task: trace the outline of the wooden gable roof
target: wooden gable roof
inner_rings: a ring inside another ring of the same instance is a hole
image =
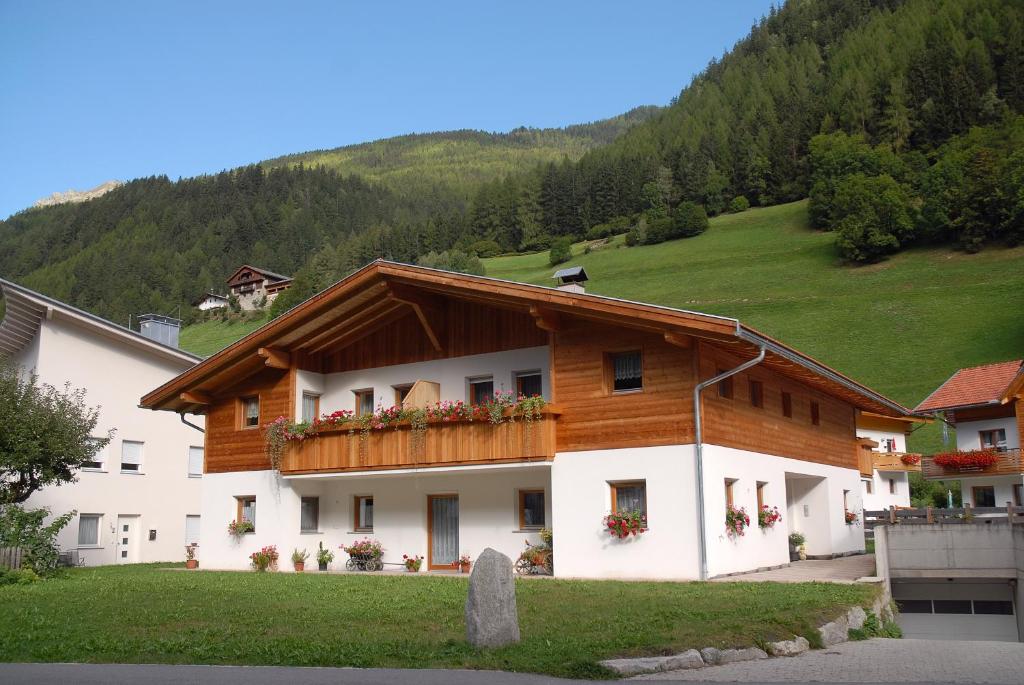
[[[290,281],[290,277],[261,268],[248,265],[242,265],[226,280],[229,287],[253,281],[266,279],[271,282]]]
[[[143,397],[140,404],[148,408],[178,411],[197,411],[208,394],[265,367],[288,368],[292,354],[303,355],[350,342],[413,312],[433,346],[440,350],[445,344],[439,319],[445,297],[528,313],[540,330],[557,331],[562,317],[579,318],[657,333],[670,343],[687,344],[688,336],[709,340],[740,355],[754,357],[762,347],[766,350],[764,365],[842,399],[860,409],[888,416],[910,416],[910,410],[829,368],[731,318],[590,294],[561,291],[557,289],[378,260],[364,267]]]

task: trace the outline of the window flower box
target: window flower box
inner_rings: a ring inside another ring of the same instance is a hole
[[[750,519],[746,512],[744,507],[735,507],[731,505],[727,505],[726,519],[725,522],[727,535],[733,538],[744,536],[746,528],[750,526]]]
[[[622,512],[614,512],[604,517],[604,527],[610,535],[618,539],[625,539],[631,536],[635,537],[647,532],[647,515],[639,511],[624,511]]]
[[[782,520],[781,514],[776,506],[769,507],[768,505],[762,505],[758,513],[758,526],[763,530],[769,530],[773,528],[776,523]]]
[[[992,450],[981,449],[968,451],[957,451],[935,454],[932,459],[935,464],[947,469],[960,470],[982,470],[996,465],[999,459],[998,455]]]

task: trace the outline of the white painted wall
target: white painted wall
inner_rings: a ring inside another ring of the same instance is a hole
[[[1005,507],[1007,502],[1014,502],[1013,486],[1024,484],[1024,476],[1014,476],[987,476],[972,478],[960,478],[963,503],[968,503],[972,506],[978,506],[974,499],[973,487],[994,486],[995,500],[995,507]]]
[[[975,450],[981,447],[979,431],[1002,429],[1006,431],[1007,449],[1016,449],[1021,447],[1018,429],[1015,417],[1008,417],[981,421],[961,422],[956,423],[956,430],[957,450]]]
[[[201,311],[205,311],[227,307],[228,303],[225,301],[217,298],[207,297],[202,300],[197,307]]]
[[[863,505],[865,509],[875,511],[889,508],[893,506],[902,507],[910,507],[910,496],[909,473],[905,472],[882,472],[875,470],[870,481],[872,485],[872,493],[867,493],[867,486],[869,479],[862,479],[862,487]],[[892,479],[895,490],[894,494],[890,490],[890,479]]]
[[[322,414],[342,409],[355,410],[355,390],[374,388],[375,406],[391,407],[394,403],[394,386],[413,383],[419,379],[440,383],[440,400],[468,401],[468,377],[493,376],[495,390],[514,391],[516,372],[541,370],[543,394],[550,398],[549,352],[547,345],[506,351],[330,374],[300,372],[296,378],[296,397],[300,398],[304,390],[321,395],[320,408]],[[296,406],[296,420],[301,410],[301,406]]]
[[[907,452],[906,436],[904,432],[873,430],[863,429],[858,427],[856,432],[858,437],[868,438],[880,444],[879,447],[872,449],[876,452],[888,452],[883,446],[886,439],[891,439],[895,441],[895,448],[890,451],[899,452]]]
[[[553,526],[556,576],[590,578],[630,578],[693,579],[699,576],[697,545],[694,456],[692,444],[668,446],[558,453],[551,468]],[[608,534],[601,523],[611,509],[611,482],[646,480],[649,531],[622,541]]]
[[[704,445],[705,492],[709,577],[788,563],[788,533],[798,531],[807,536],[806,547],[808,555],[831,555],[864,550],[863,524],[846,525],[843,515],[843,490],[848,490],[847,506],[860,515],[863,509],[859,474],[856,470],[712,445]],[[751,520],[751,525],[744,536],[733,538],[726,534],[725,521],[726,503],[725,482],[727,478],[736,480],[733,486],[734,507],[744,507]],[[766,483],[765,504],[778,507],[784,518],[771,529],[761,531],[757,525],[757,485],[758,481]]]
[[[100,416],[95,435],[104,436],[111,427],[117,432],[103,453],[104,469],[79,473],[77,484],[45,488],[28,499],[27,507],[49,507],[54,515],[72,510],[102,515],[100,545],[79,550],[88,565],[111,564],[120,556],[115,528],[118,516],[137,516],[138,542],[129,559],[145,562],[184,559],[185,516],[200,514],[200,478],[190,478],[187,473],[189,445],[203,446],[203,434],[182,424],[176,414],[138,409],[139,398],[191,366],[188,362],[170,360],[61,317],[45,319],[35,340],[14,361],[38,373],[40,381],[59,387],[69,381],[73,387],[87,389],[86,402],[91,406],[100,406]],[[124,440],[144,442],[142,473],[120,473],[121,447]],[[63,550],[78,549],[78,521],[77,517],[60,534],[57,541]],[[150,529],[156,530],[156,541],[147,540]],[[189,417],[201,427],[203,417]]]
[[[427,496],[433,494],[458,494],[460,510],[460,549],[474,559],[488,546],[516,559],[529,540],[533,544],[540,542],[538,532],[518,530],[518,489],[545,489],[550,521],[550,465],[529,464],[464,469],[429,469],[413,473],[281,478],[272,470],[205,475],[202,499],[202,540],[198,557],[203,568],[248,568],[250,554],[263,546],[276,544],[281,555],[280,570],[292,571],[290,556],[293,549],[306,549],[311,554],[307,567],[315,568],[315,553],[321,542],[337,554],[332,569],[343,569],[347,556],[339,547],[368,536],[380,541],[385,549],[383,561],[400,565],[403,554],[424,556],[425,571],[428,544]],[[227,532],[227,524],[236,517],[236,496],[256,496],[256,533],[244,535],[238,544]],[[354,497],[367,494],[374,497],[374,532],[353,532]],[[320,497],[320,531],[313,534],[300,532],[300,499],[304,496]]]

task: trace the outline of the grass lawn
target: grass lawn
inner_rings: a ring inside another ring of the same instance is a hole
[[[179,343],[180,347],[194,354],[202,356],[209,356],[219,351],[225,347],[255,330],[269,321],[269,315],[248,320],[222,321],[215,319],[194,324],[187,326],[181,331]]]
[[[0,586],[0,661],[171,663],[430,668],[435,667],[497,669],[543,673],[568,677],[608,677],[595,662],[610,657],[672,653],[688,648],[744,646],[799,634],[814,638],[813,627],[855,604],[868,605],[872,598],[872,587],[857,585],[742,583],[634,583],[607,581],[517,580],[518,605],[523,641],[517,646],[480,652],[465,644],[463,614],[467,580],[455,577],[424,577],[167,571],[156,565],[72,569],[66,576],[26,586]]]
[[[944,247],[911,249],[876,265],[857,267],[840,265],[834,246],[834,235],[810,229],[805,201],[712,218],[708,231],[699,237],[634,248],[613,246],[584,254],[582,244],[574,246],[575,258],[568,264],[585,266],[589,276],[588,292],[632,299],[734,317],[813,356],[857,380],[913,407],[960,367],[1020,358],[1024,349],[1024,246],[1008,249],[993,246],[973,256]],[[552,286],[548,253],[485,259],[488,276]],[[941,428],[934,424],[912,436],[911,448],[933,451],[941,446]]]

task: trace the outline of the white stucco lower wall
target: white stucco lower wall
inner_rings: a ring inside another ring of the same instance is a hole
[[[846,493],[846,507],[860,515],[863,509],[859,474],[857,470],[734,449],[715,445],[704,445],[705,494],[709,577],[789,563],[788,534],[797,530],[805,535],[807,554],[817,556],[851,553],[864,550],[864,535],[861,520],[855,525],[846,525],[844,517],[844,489]],[[732,537],[727,534],[725,524],[726,498],[725,479],[735,479],[732,489],[734,506],[745,508],[752,524],[743,537]],[[760,530],[757,524],[757,485],[764,482],[764,504],[777,507],[784,517],[772,529]]]
[[[550,466],[529,464],[462,471],[424,470],[414,474],[285,478],[272,471],[243,472],[205,475],[202,496],[202,540],[198,556],[202,568],[247,569],[251,553],[267,545],[277,545],[280,555],[279,569],[291,571],[290,555],[293,549],[306,549],[310,554],[309,566],[315,567],[315,553],[321,542],[335,552],[334,569],[343,568],[347,556],[339,547],[368,536],[381,542],[385,550],[383,561],[400,565],[403,554],[428,556],[427,495],[456,494],[459,498],[459,550],[475,559],[488,546],[516,559],[528,541],[532,544],[540,542],[538,531],[521,531],[518,519],[518,490],[544,488],[550,521]],[[237,542],[227,532],[227,524],[235,518],[237,496],[256,496],[256,531]],[[354,499],[358,494],[374,497],[374,526],[372,532],[353,531]],[[319,496],[319,532],[300,532],[300,498]]]
[[[973,478],[960,478],[962,496],[962,500],[965,504],[969,504],[973,507],[980,506],[976,501],[974,488],[990,486],[994,489],[995,507],[1005,507],[1008,501],[1017,506],[1014,494],[1014,485],[1024,486],[1024,476],[1009,476],[985,476]]]
[[[960,422],[956,423],[956,432],[957,450],[976,450],[981,447],[980,432],[1001,429],[1005,431],[1006,437],[1006,449],[1017,449],[1021,447],[1019,430],[1015,418],[1011,416],[1003,418],[980,421]]]
[[[907,451],[906,434],[902,432],[877,430],[865,429],[858,427],[856,432],[858,437],[867,438],[879,443],[879,447],[873,449],[872,451],[879,452],[886,452],[890,451],[903,453]],[[884,449],[885,441],[892,440],[894,445],[892,450]]]
[[[908,472],[896,472],[874,471],[871,480],[871,493],[867,492],[868,479],[862,479],[862,489],[863,505],[866,510],[876,511],[893,507],[910,507],[910,489]]]

